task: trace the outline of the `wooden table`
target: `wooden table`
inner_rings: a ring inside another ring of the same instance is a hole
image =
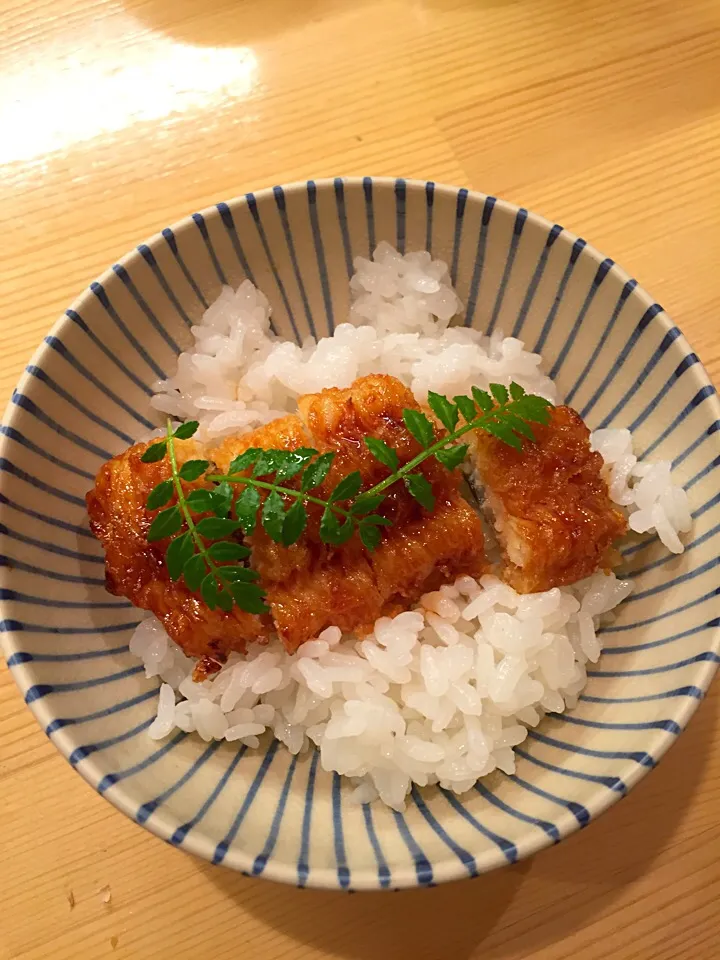
[[[614,256],[669,309],[720,384],[720,4],[715,0],[638,0],[601,4],[585,0],[4,0],[0,9],[1,392],[7,398],[29,354],[70,300],[107,265],[150,233],[203,205],[275,182],[338,174],[403,175],[477,187],[546,213]],[[591,828],[530,861],[469,883],[398,894],[344,896],[284,888],[214,868],[160,843],[93,793],[46,741],[3,667],[0,686],[0,957],[28,960],[99,958],[297,960],[335,957],[350,960],[661,960],[718,958],[720,927],[720,684],[660,768]]]

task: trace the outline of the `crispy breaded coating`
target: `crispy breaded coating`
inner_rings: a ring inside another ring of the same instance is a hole
[[[607,484],[602,474],[603,462],[601,455],[590,450],[590,432],[577,412],[566,406],[552,408],[549,425],[532,424],[537,442],[524,441],[521,452],[480,430],[474,439],[478,470],[490,506],[494,513],[504,556],[503,578],[521,593],[537,592],[572,583],[602,568],[609,568],[615,560],[612,542],[626,532],[627,524],[624,514],[610,499]]]
[[[145,506],[148,495],[157,484],[172,475],[167,458],[154,463],[143,463],[140,458],[150,444],[139,443],[104,464],[99,471],[94,488],[86,496],[91,530],[104,546],[106,586],[111,594],[127,597],[135,606],[151,611],[160,619],[169,636],[179,644],[188,656],[209,658],[222,663],[231,651],[244,652],[248,641],[266,636],[271,628],[269,622],[234,607],[230,614],[218,609],[211,611],[201,599],[186,588],[182,579],[176,582],[170,581],[164,559],[169,540],[147,543],[147,531],[157,511],[148,511]],[[175,446],[179,464],[202,455],[194,441],[175,440]],[[202,484],[185,484],[188,489]]]
[[[379,616],[394,613],[416,601],[422,593],[465,573],[478,577],[487,570],[481,521],[459,492],[460,478],[430,459],[421,466],[436,498],[436,509],[430,514],[399,484],[394,485],[378,512],[392,521],[392,527],[383,528],[383,541],[374,553],[367,552],[356,535],[339,548],[322,543],[318,533],[322,507],[308,505],[308,527],[298,543],[288,548],[275,544],[260,527],[252,536],[252,563],[267,594],[277,631],[288,650],[293,650],[331,624],[345,631],[368,631]],[[410,391],[392,376],[372,375],[356,380],[349,389],[328,389],[299,399],[299,417],[285,417],[240,438],[229,438],[212,455],[219,468],[225,469],[236,455],[251,447],[294,449],[303,446],[336,453],[330,473],[317,494],[325,498],[344,475],[359,469],[365,489],[384,479],[389,471],[368,452],[363,437],[374,435],[395,449],[402,465],[421,450],[402,422],[402,409],[418,407]]]

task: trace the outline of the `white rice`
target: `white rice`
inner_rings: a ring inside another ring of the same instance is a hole
[[[555,384],[540,371],[541,356],[527,352],[522,342],[499,332],[490,337],[463,326],[448,327],[449,320],[461,310],[461,303],[448,283],[447,266],[424,253],[410,253],[403,258],[385,242],[377,247],[374,262],[357,257],[351,287],[353,299],[349,322],[338,325],[332,337],[306,340],[302,346],[276,337],[270,329],[270,311],[266,297],[247,280],[235,292],[227,286],[205,314],[202,323],[193,327],[195,350],[179,355],[176,376],[155,386],[158,392],[151,402],[156,409],[180,419],[199,419],[198,439],[206,441],[258,426],[297,408],[297,396],[332,386],[347,387],[358,377],[373,373],[388,373],[408,384],[419,402],[425,402],[429,389],[451,396],[469,392],[472,385],[486,387],[489,382],[518,382],[529,391],[556,401]]]
[[[322,767],[359,780],[355,798],[364,802],[378,797],[395,809],[402,809],[411,784],[437,783],[460,794],[493,770],[514,772],[514,749],[546,712],[560,712],[574,705],[586,681],[586,662],[597,662],[602,648],[594,630],[600,618],[629,594],[632,584],[600,573],[572,587],[521,596],[492,575],[478,582],[468,576],[423,597],[417,609],[377,620],[372,636],[342,640],[339,628],[330,627],[292,656],[277,641],[251,647],[246,656],[234,655],[216,676],[199,684],[191,680],[192,663],[167,637],[155,617],[144,621],[135,633],[130,649],[145,662],[148,675],[162,677],[158,714],[148,733],[157,740],[168,735],[175,727],[196,732],[205,740],[224,739],[258,747],[260,735],[270,730],[295,755],[317,745]]]
[[[600,452],[608,468],[608,483],[611,498],[617,503],[627,508],[629,528],[638,534],[655,530],[663,544],[672,552],[678,554],[685,550],[677,534],[691,530],[692,521],[687,494],[681,486],[673,484],[671,477],[671,465],[670,461],[639,462],[633,451],[631,433],[626,429],[603,429],[592,432],[591,441],[592,449]]]
[[[250,647],[246,656],[234,655],[213,679],[197,684],[192,681],[193,662],[170,640],[156,618],[148,617],[136,630],[129,649],[144,662],[147,676],[162,678],[157,715],[148,732],[159,740],[177,728],[198,733],[204,740],[225,739],[257,748],[262,734],[272,733],[295,755],[316,745],[323,768],[356,779],[356,801],[380,799],[401,810],[412,784],[437,783],[460,794],[493,770],[514,772],[514,749],[545,714],[573,707],[586,681],[585,663],[598,661],[601,651],[597,624],[631,592],[631,583],[600,573],[572,586],[523,597],[492,575],[477,581],[467,576],[422,597],[417,609],[378,620],[370,637],[341,637],[339,628],[331,627],[289,656],[278,640]],[[269,306],[265,296],[246,280],[235,292],[227,286],[194,329],[195,348],[180,355],[175,377],[156,385],[153,407],[174,417],[200,420],[199,438],[210,443],[228,434],[250,429],[296,408],[297,396],[331,386],[347,387],[359,376],[381,371],[402,379],[422,403],[429,389],[450,396],[493,382],[520,382],[527,390],[557,402],[555,385],[540,371],[541,356],[527,352],[522,341],[448,324],[463,308],[449,284],[446,265],[424,252],[402,256],[382,242],[371,260],[356,259],[349,323],[338,325],[333,336],[299,345],[278,339],[271,331]],[[638,463],[629,431],[612,429],[593,433],[592,443],[606,461],[611,498],[628,510],[630,527],[639,533],[654,530],[674,553],[683,550],[678,534],[691,527],[687,495],[671,482],[669,462]]]

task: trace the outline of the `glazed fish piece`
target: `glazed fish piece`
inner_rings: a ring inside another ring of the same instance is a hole
[[[503,578],[521,593],[537,592],[572,583],[600,569],[610,569],[618,559],[612,543],[627,531],[625,515],[610,499],[601,454],[591,452],[589,431],[579,414],[567,406],[552,407],[549,425],[532,424],[536,442],[524,442],[520,452],[487,433],[478,432],[473,441],[477,475],[485,490],[486,502],[493,514],[503,553]]]
[[[171,582],[164,563],[167,541],[148,544],[146,535],[155,513],[144,507],[151,489],[171,474],[167,458],[151,464],[140,460],[148,444],[138,444],[104,464],[87,499],[91,528],[105,548],[107,590],[158,616],[168,633],[188,655],[221,664],[232,651],[244,652],[248,642],[265,639],[274,628],[291,652],[331,624],[345,631],[368,631],[379,616],[396,612],[417,600],[422,593],[465,573],[478,577],[487,570],[480,519],[459,493],[460,477],[430,460],[421,465],[437,499],[433,513],[427,511],[399,484],[393,487],[379,511],[393,523],[383,530],[383,542],[373,554],[367,551],[357,535],[338,548],[322,542],[319,533],[321,506],[308,505],[308,526],[298,542],[287,548],[272,541],[259,524],[247,540],[252,550],[250,564],[258,573],[272,614],[258,617],[234,607],[230,613],[212,610],[181,581]],[[234,457],[250,448],[294,450],[304,446],[337,455],[325,482],[314,492],[323,499],[346,474],[359,469],[365,489],[388,476],[388,469],[371,456],[363,440],[369,435],[382,439],[395,449],[401,464],[414,457],[420,449],[403,424],[402,409],[417,406],[409,390],[391,376],[370,376],[357,380],[348,390],[332,389],[299,398],[299,416],[286,416],[242,436],[228,438],[208,454],[191,441],[175,441],[179,463],[204,456],[214,461],[219,470],[226,471]]]
[[[416,601],[423,593],[463,574],[478,576],[487,571],[481,521],[459,492],[460,477],[428,459],[420,468],[434,489],[435,509],[429,513],[399,484],[394,485],[378,512],[393,522],[383,530],[383,541],[373,553],[367,551],[356,535],[340,548],[323,543],[318,532],[322,507],[308,505],[308,525],[299,542],[288,548],[275,544],[260,527],[250,537],[252,548],[251,564],[259,573],[279,636],[291,652],[331,624],[345,631],[367,632],[379,616],[395,613]],[[332,451],[336,455],[330,471],[318,494],[325,498],[340,480],[355,469],[361,473],[364,490],[387,477],[389,471],[370,454],[363,439],[372,435],[394,448],[402,465],[421,450],[404,425],[401,412],[406,408],[419,409],[410,391],[395,378],[383,375],[372,375],[356,380],[349,389],[331,388],[299,398],[299,417],[285,417],[240,438],[227,439],[212,455],[220,468],[225,470],[236,455],[252,447],[292,449],[309,446],[323,453]]]
[[[248,641],[267,636],[271,628],[270,621],[247,613],[236,607],[228,614],[219,609],[211,611],[201,599],[186,588],[183,579],[173,583],[168,574],[164,561],[169,540],[147,543],[147,532],[157,511],[148,511],[145,505],[149,494],[158,483],[170,477],[171,469],[167,458],[154,463],[145,463],[140,459],[150,443],[139,443],[102,465],[94,487],[86,497],[91,530],[105,548],[105,576],[107,590],[114,595],[127,597],[136,607],[153,612],[163,624],[169,636],[181,646],[187,655],[222,662],[231,651],[244,652]],[[175,440],[178,463],[203,456],[203,452],[193,440]]]

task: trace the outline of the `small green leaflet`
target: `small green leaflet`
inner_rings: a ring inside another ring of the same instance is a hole
[[[245,611],[252,614],[261,614],[269,612],[269,608],[264,601],[265,593],[261,588],[254,584],[237,582],[230,585],[229,589],[235,601],[240,608]]]
[[[364,437],[364,441],[372,456],[385,466],[392,472],[396,472],[399,466],[398,453],[382,440],[371,436]]]
[[[362,525],[371,524],[369,525],[386,526],[392,526],[392,521],[380,515],[369,515],[360,521]]]
[[[362,484],[362,478],[359,471],[353,471],[345,476],[337,485],[329,495],[328,500],[331,502],[341,501],[355,497],[359,491]]]
[[[472,394],[475,402],[481,411],[485,413],[490,412],[494,406],[493,398],[485,391],[484,391],[474,386],[472,388]]]
[[[207,460],[195,459],[186,461],[180,468],[179,475],[182,480],[191,482],[196,480],[205,473],[210,465]]]
[[[454,399],[464,419],[468,422],[470,422],[477,417],[478,412],[474,402],[471,398],[464,396],[456,396]]]
[[[428,404],[435,415],[438,419],[449,432],[453,431],[457,425],[459,417],[459,413],[457,405],[450,402],[446,397],[429,390],[428,395]]]
[[[287,512],[284,518],[282,529],[282,542],[285,547],[289,546],[297,542],[302,534],[307,524],[307,513],[303,504],[297,499]]]
[[[535,437],[532,429],[527,422],[514,414],[507,412],[504,415],[505,422],[511,427],[513,431],[534,442]]]
[[[228,473],[232,475],[244,471],[254,464],[263,451],[259,448],[251,448],[234,458],[231,462],[228,469]]]
[[[160,483],[153,489],[148,497],[146,504],[147,509],[152,510],[156,509],[166,504],[172,497],[174,490],[174,484],[172,480],[168,479]]]
[[[469,445],[452,445],[435,452],[436,459],[447,469],[451,471],[458,467],[463,461],[468,453]]]
[[[213,510],[215,502],[213,492],[206,489],[198,489],[190,492],[186,497],[186,502],[189,508],[194,512],[205,512]]]
[[[269,537],[276,542],[282,543],[283,539],[283,527],[285,512],[284,503],[282,498],[276,490],[271,490],[264,501],[262,512],[262,524]]]
[[[358,529],[361,541],[368,551],[373,552],[379,545],[382,538],[380,528],[374,524],[361,522]]]
[[[335,456],[335,452],[327,452],[319,456],[308,465],[303,475],[301,485],[301,491],[306,492],[319,486],[325,479],[329,471]]]
[[[222,481],[217,486],[213,492],[213,503],[212,510],[217,517],[226,518],[229,514],[231,509],[234,492],[232,485],[226,481]]]
[[[289,479],[299,473],[310,461],[313,457],[318,455],[318,451],[312,448],[299,448],[293,451],[289,451],[284,463],[278,469],[276,475],[276,481],[278,482]]]
[[[259,575],[256,571],[249,568],[237,565],[230,566],[222,566],[216,569],[218,574],[225,582],[232,583],[239,581],[250,582],[259,579]]]
[[[179,531],[182,526],[182,518],[179,507],[176,505],[161,511],[155,518],[151,524],[147,534],[147,538],[148,542],[155,542],[170,536]]]
[[[240,528],[241,524],[237,521],[212,517],[208,517],[199,521],[196,526],[197,532],[202,536],[214,540],[226,537],[233,533]]]
[[[510,393],[511,398],[515,401],[526,395],[523,387],[519,384],[513,381],[511,382],[509,387]]]
[[[210,572],[203,580],[200,589],[203,598],[208,607],[212,610],[218,607],[226,612],[231,612],[233,604],[233,596],[229,588],[222,584],[219,584],[214,573]]]
[[[230,613],[233,607],[234,599],[229,589],[224,586],[218,591],[217,604],[224,612]]]
[[[515,403],[514,409],[516,414],[526,420],[533,422],[538,422],[546,425],[550,420],[552,404],[543,397],[532,395],[525,395]]]
[[[250,551],[248,547],[231,541],[218,541],[208,546],[207,551],[212,560],[220,562],[226,562],[244,559],[250,555]]]
[[[219,588],[214,573],[211,572],[206,575],[202,581],[200,589],[201,595],[206,604],[210,610],[214,610],[218,604]]]
[[[403,420],[408,430],[417,441],[424,448],[426,448],[435,440],[433,427],[430,421],[425,415],[418,411],[413,409],[403,409]]]
[[[182,574],[185,564],[194,555],[194,544],[190,533],[186,532],[172,540],[168,547],[165,560],[169,576],[173,581],[177,581]]]
[[[352,519],[348,518],[341,524],[332,509],[328,505],[325,509],[322,516],[319,530],[321,539],[326,543],[337,546],[344,544],[352,535],[354,531],[354,525]]]
[[[204,558],[201,554],[197,554],[186,561],[183,570],[183,577],[188,590],[193,593],[197,592],[207,571],[207,566]]]
[[[409,492],[423,507],[429,511],[434,510],[435,500],[431,485],[424,475],[420,473],[411,473],[404,477],[405,485]]]
[[[167,448],[167,440],[163,440],[149,446],[140,457],[141,461],[145,463],[151,463],[159,461],[165,456]]]
[[[198,421],[193,420],[191,421],[187,421],[179,426],[174,433],[173,436],[178,439],[188,439],[192,437],[200,426]]]
[[[489,388],[490,392],[499,405],[503,405],[507,403],[509,394],[507,388],[500,384],[494,383],[490,383]]]
[[[483,425],[483,429],[503,442],[518,451],[522,450],[522,442],[521,438],[517,436],[509,425],[503,421],[492,420]]]
[[[255,529],[257,517],[257,513],[260,505],[260,496],[257,488],[250,486],[245,487],[235,501],[235,512],[241,527],[245,535],[249,535],[253,533]]]
[[[255,465],[253,476],[258,477],[282,471],[287,468],[291,468],[294,462],[292,451],[271,449],[269,450],[263,450]]]
[[[379,507],[385,499],[383,494],[368,495],[362,494],[350,505],[350,512],[355,516],[363,516],[370,513]]]

